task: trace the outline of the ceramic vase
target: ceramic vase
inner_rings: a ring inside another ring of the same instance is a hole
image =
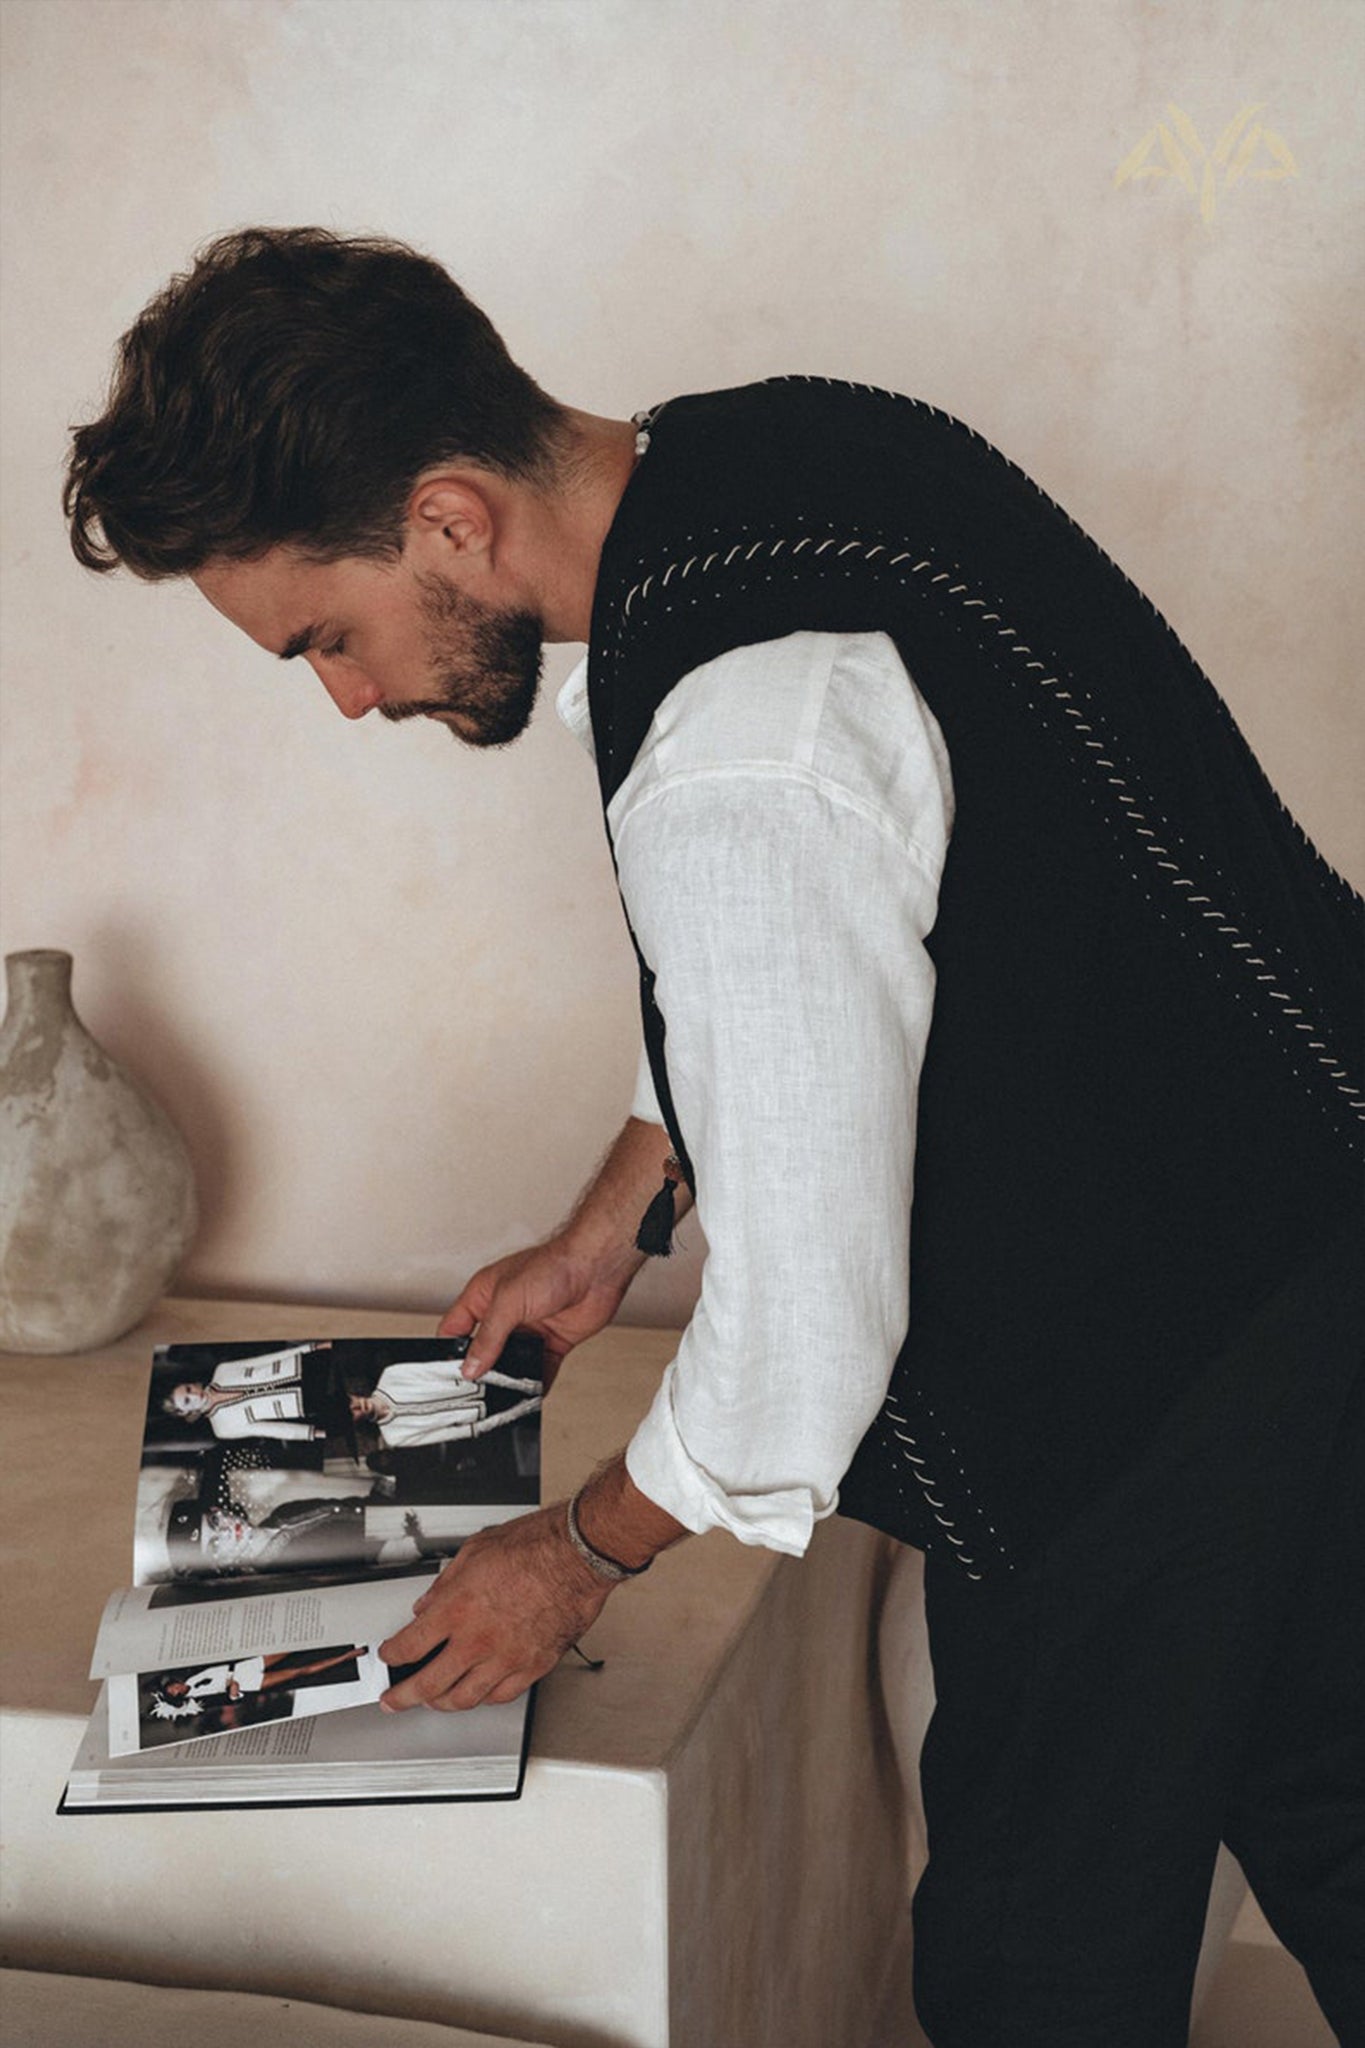
[[[5,960],[8,1003],[0,1036],[0,1349],[58,1355],[109,1344],[132,1328],[167,1286],[192,1241],[197,1221],[195,1189],[186,1146],[168,1117],[86,1031],[71,1004],[71,955],[47,948],[11,954]]]

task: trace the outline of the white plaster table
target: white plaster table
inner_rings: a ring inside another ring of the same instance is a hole
[[[55,1808],[95,1692],[84,1676],[103,1600],[130,1576],[132,1505],[149,1348],[159,1342],[430,1333],[430,1318],[376,1312],[169,1300],[133,1335],[101,1353],[57,1360],[0,1356],[4,1473],[0,1780],[4,1798],[3,1961],[23,1967],[306,1998],[354,2010],[452,2022],[572,2048],[863,2048],[889,1968],[904,1967],[903,1803],[876,1681],[876,1628],[893,1546],[849,1522],[826,1522],[803,1562],[744,1548],[718,1533],[682,1544],[610,1601],[585,1646],[607,1660],[600,1674],[566,1662],[541,1685],[523,1798],[514,1803],[58,1817]],[[544,1413],[545,1498],[561,1496],[630,1434],[677,1339],[670,1332],[608,1330],[572,1356]]]

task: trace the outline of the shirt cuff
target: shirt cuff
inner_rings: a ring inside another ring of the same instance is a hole
[[[795,1487],[750,1494],[729,1491],[689,1455],[678,1426],[672,1402],[676,1360],[667,1366],[653,1403],[626,1448],[626,1469],[639,1491],[695,1534],[720,1527],[743,1543],[798,1556],[805,1554],[816,1524],[837,1509],[837,1489],[827,1502],[819,1502],[809,1487]]]

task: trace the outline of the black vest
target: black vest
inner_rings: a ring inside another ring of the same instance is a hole
[[[602,554],[590,639],[589,702],[604,806],[623,781],[661,701],[690,669],[731,649],[800,630],[887,631],[941,726],[950,755],[957,811],[930,948],[938,989],[920,1092],[910,1259],[910,1325],[885,1402],[840,1488],[841,1511],[960,1562],[973,1577],[1011,1566],[1127,1460],[1196,1369],[1218,1354],[1361,1196],[1363,903],[1317,854],[1279,802],[1212,685],[1150,602],[1055,503],[975,432],[926,404],[820,378],[780,378],[756,386],[673,400],[650,419],[652,442],[625,492]],[[694,1178],[667,1084],[666,1029],[641,959],[645,1035],[661,1105],[690,1182]],[[780,1232],[781,1187],[767,1191]]]

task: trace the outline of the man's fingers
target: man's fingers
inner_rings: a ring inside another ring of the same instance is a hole
[[[415,1706],[434,1704],[441,1693],[449,1689],[452,1682],[462,1674],[453,1659],[437,1658],[421,1671],[392,1686],[381,1696],[380,1705],[385,1711],[400,1712]]]
[[[419,1704],[445,1710],[462,1710],[479,1703],[501,1676],[501,1668],[481,1656],[472,1664],[467,1662],[468,1653],[451,1644],[417,1671],[390,1688],[381,1698],[381,1706],[398,1712]]]
[[[500,1704],[515,1700],[531,1686],[542,1673],[525,1667],[508,1673],[496,1659],[484,1658],[460,1672],[457,1660],[436,1658],[422,1671],[385,1694],[381,1704],[398,1712],[417,1704],[442,1712],[465,1712],[481,1704]]]
[[[484,1703],[496,1685],[502,1673],[502,1667],[494,1662],[481,1661],[466,1672],[451,1686],[428,1701],[428,1705],[439,1711],[453,1712],[466,1711]]]
[[[381,1661],[390,1666],[412,1665],[429,1656],[448,1636],[450,1630],[424,1614],[419,1614],[377,1647]]]
[[[414,1706],[432,1704],[464,1674],[465,1665],[459,1653],[447,1645],[443,1647],[416,1671],[410,1669],[385,1691],[379,1703],[386,1711],[402,1711]]]
[[[507,1703],[519,1697],[536,1681],[537,1673],[530,1670],[520,1670],[512,1673],[498,1682],[485,1696],[484,1703],[491,1704]]]

